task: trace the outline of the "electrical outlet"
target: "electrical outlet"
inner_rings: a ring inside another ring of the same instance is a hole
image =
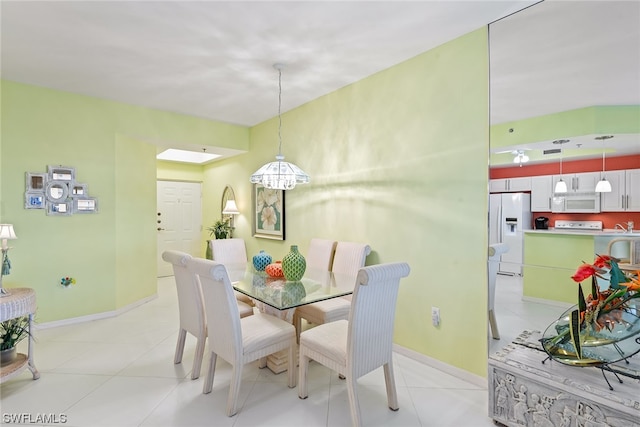
[[[432,322],[433,326],[439,326],[440,322],[440,309],[437,307],[432,307],[431,311],[432,315]]]

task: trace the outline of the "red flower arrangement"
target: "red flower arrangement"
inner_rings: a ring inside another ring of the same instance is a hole
[[[606,327],[610,332],[616,324],[621,322],[621,310],[627,309],[626,305],[631,299],[640,298],[640,271],[636,271],[627,275],[618,267],[617,259],[607,255],[598,255],[593,264],[583,263],[572,277],[574,281],[579,283],[589,278],[592,278],[592,293],[585,299],[580,285],[579,289],[578,302],[580,328],[592,326],[597,332]],[[600,291],[596,278],[607,280],[606,275],[608,271],[610,288]]]
[[[592,264],[582,263],[571,277],[578,285],[578,304],[569,310],[557,321],[548,328],[542,341],[543,347],[549,356],[567,364],[582,366],[600,365],[612,362],[612,354],[620,359],[636,353],[622,351],[618,343],[632,337],[640,332],[638,321],[640,314],[640,303],[631,300],[640,299],[640,271],[623,272],[618,265],[618,259],[605,255],[598,255]],[[591,278],[591,293],[585,299],[581,282]],[[601,289],[597,280],[608,282],[606,289]],[[614,352],[609,354],[606,350],[608,346],[614,346]]]

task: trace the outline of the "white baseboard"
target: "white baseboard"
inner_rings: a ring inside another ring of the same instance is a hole
[[[116,317],[137,307],[155,299],[159,296],[155,294],[134,302],[116,310],[77,317],[42,323],[34,323],[34,329],[45,329],[81,323],[93,321],[108,318]]]
[[[417,352],[413,350],[394,344],[393,347],[394,351],[407,357],[417,361],[470,383],[478,387],[485,389],[487,388],[487,378],[476,375],[464,370]]]

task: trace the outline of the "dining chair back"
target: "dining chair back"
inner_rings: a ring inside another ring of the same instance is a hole
[[[219,263],[246,263],[248,259],[247,256],[245,243],[243,239],[239,238],[231,238],[229,239],[218,239],[210,240],[210,243],[212,251],[213,260]]]
[[[358,271],[349,319],[327,323],[305,331],[300,336],[299,359],[299,373],[298,396],[304,400],[308,395],[307,377],[310,358],[346,377],[352,422],[352,426],[360,426],[362,421],[357,392],[357,379],[379,367],[383,366],[389,409],[398,410],[398,402],[393,369],[393,332],[397,297],[401,278],[408,276],[410,269],[408,263],[390,263],[364,267]]]
[[[312,238],[306,255],[306,264],[308,268],[326,271],[331,271],[332,262],[336,245],[337,242],[328,239]]]
[[[488,312],[489,324],[493,340],[494,339],[500,339],[500,337],[497,322],[495,315],[495,290],[501,255],[509,251],[509,247],[506,243],[489,244],[488,253]]]
[[[336,273],[354,276],[356,275],[359,269],[365,265],[366,258],[372,250],[368,244],[353,242],[339,241],[336,246],[335,253],[332,265],[331,271]]]
[[[302,319],[306,319],[308,323],[317,325],[348,318],[351,305],[351,295],[343,297],[334,298],[302,306],[297,308],[294,314],[294,323],[298,340],[302,327]],[[334,280],[338,281],[342,278],[349,277],[349,280],[356,275],[359,269],[365,265],[366,256],[371,252],[370,245],[362,243],[338,241],[336,245],[332,263],[331,271],[336,273]],[[347,286],[353,286],[350,282]]]
[[[288,387],[295,387],[296,382],[295,357],[295,331],[293,325],[279,318],[262,313],[242,318],[240,317],[234,291],[225,267],[217,262],[204,259],[192,259],[187,262],[187,269],[200,278],[207,322],[210,356],[207,376],[203,388],[203,393],[210,393],[213,385],[217,356],[219,356],[232,365],[233,369],[226,410],[228,417],[237,413],[237,402],[244,364],[263,358],[270,354],[283,350],[288,350]]]
[[[210,245],[212,250],[212,256],[214,261],[227,265],[232,264],[238,265],[248,262],[246,247],[244,240],[240,238],[232,238],[228,239],[215,239],[210,241]],[[235,296],[237,300],[249,305],[254,306],[255,304],[250,298],[243,294],[238,292],[234,292]]]
[[[173,363],[177,364],[181,363],[184,350],[187,332],[193,335],[197,341],[191,378],[195,379],[199,378],[203,357],[207,332],[206,327],[206,321],[202,294],[199,282],[197,277],[188,271],[186,265],[188,260],[192,259],[192,256],[184,252],[174,251],[164,251],[162,255],[163,260],[172,264],[178,299],[180,326]]]

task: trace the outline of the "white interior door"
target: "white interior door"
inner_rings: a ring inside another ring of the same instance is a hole
[[[162,260],[162,253],[166,250],[176,250],[188,253],[194,256],[200,256],[201,250],[202,211],[201,206],[201,184],[190,182],[166,181],[157,181],[157,219],[158,277],[171,276],[173,272],[170,264]]]

